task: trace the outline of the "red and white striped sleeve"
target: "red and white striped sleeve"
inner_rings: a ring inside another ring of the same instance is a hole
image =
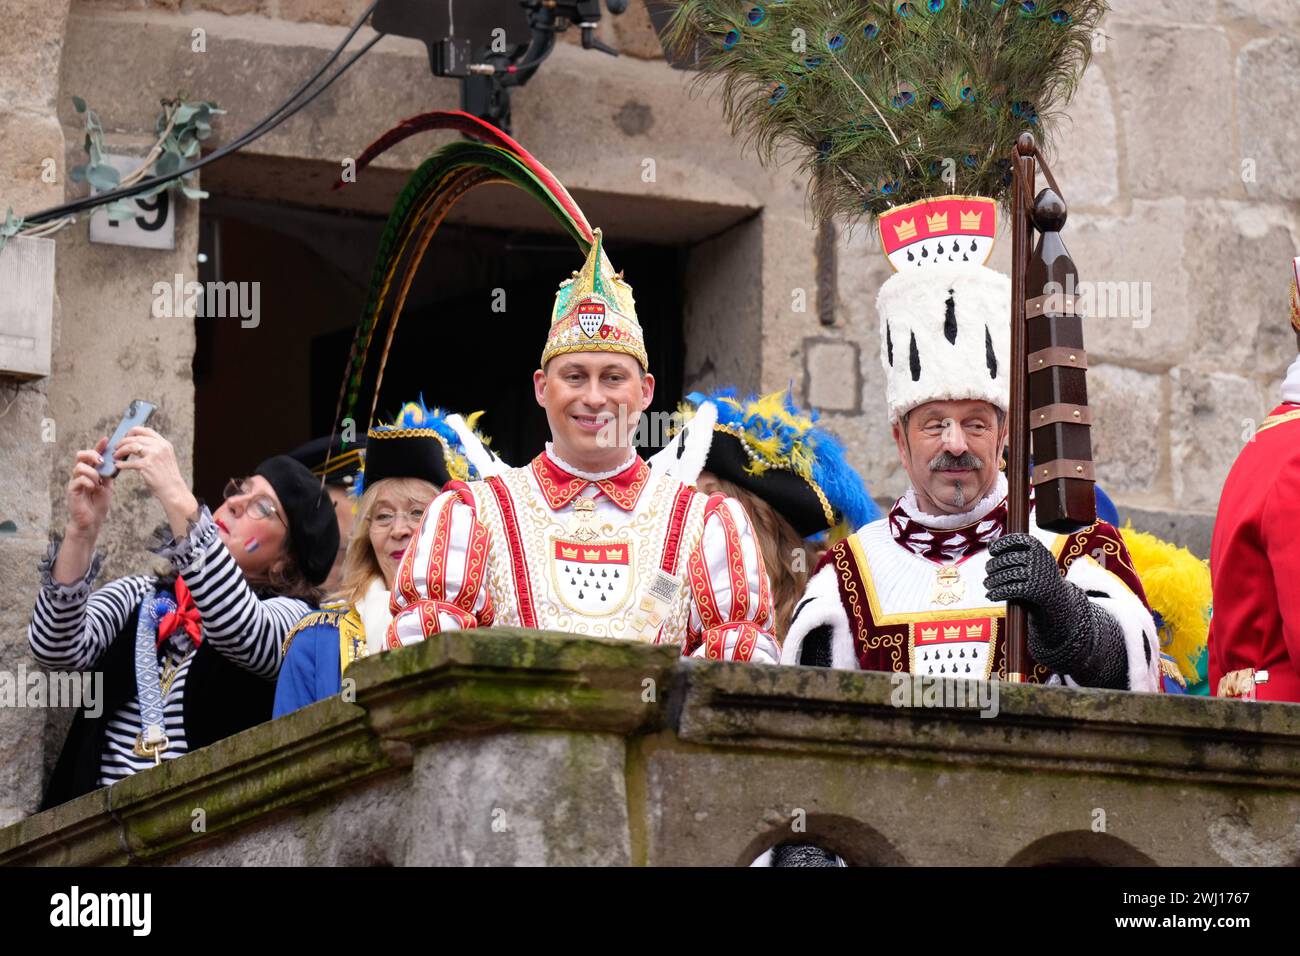
[[[494,616],[486,579],[490,534],[476,515],[474,495],[463,482],[450,482],[425,512],[417,539],[409,546],[397,570],[390,601],[393,620],[387,633],[386,646],[392,648],[417,643],[439,632],[490,625]]]
[[[774,616],[770,585],[753,527],[741,502],[720,494],[713,494],[706,503],[704,533],[688,560],[687,576],[692,598],[692,608],[684,654],[716,660],[751,661],[776,664],[779,659],[779,648],[773,634]]]

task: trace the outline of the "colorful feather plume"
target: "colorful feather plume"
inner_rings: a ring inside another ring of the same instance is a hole
[[[357,161],[361,170],[389,148],[416,133],[442,129],[455,130],[476,136],[488,142],[454,142],[443,147],[414,171],[396,200],[382,234],[372,270],[368,296],[352,342],[336,410],[335,423],[353,418],[376,327],[386,311],[388,320],[369,419],[373,421],[386,361],[409,289],[436,230],[456,203],[470,190],[486,183],[509,183],[527,192],[545,207],[575,240],[582,255],[587,255],[594,232],[575,202],[551,172],[516,142],[498,129],[463,112],[441,111],[409,118],[371,144]]]
[[[1010,182],[1010,153],[1019,134],[1027,128],[1046,147],[1053,119],[1070,98],[1090,57],[1094,35],[1109,4],[1104,0],[676,0],[667,41],[683,53],[700,48],[704,83],[719,79],[728,123],[769,164],[783,147],[794,147],[809,175],[814,210],[818,217],[870,218],[896,205],[950,193],[1003,198]]]
[[[690,422],[695,409],[707,401],[718,410],[715,427],[743,441],[750,460],[746,471],[758,477],[771,468],[787,470],[810,482],[821,491],[842,523],[852,531],[880,517],[880,512],[861,477],[848,462],[842,444],[832,433],[816,424],[819,418],[817,411],[805,412],[797,406],[789,390],[777,391],[761,396],[741,396],[735,388],[722,388],[709,393],[692,392],[679,410],[685,422]]]

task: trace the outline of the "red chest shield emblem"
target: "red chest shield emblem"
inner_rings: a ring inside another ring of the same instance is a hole
[[[579,328],[589,337],[594,337],[599,333],[603,333],[606,319],[606,308],[603,302],[580,302],[577,311]]]

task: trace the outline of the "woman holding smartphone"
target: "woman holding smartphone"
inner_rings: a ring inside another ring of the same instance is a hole
[[[117,579],[91,592],[104,555],[95,549],[118,479],[101,475],[109,439],[77,453],[67,488],[68,522],[62,539],[53,541],[40,567],[42,582],[27,636],[35,659],[51,670],[102,671],[104,679],[101,713],[95,718],[82,711],[75,719],[42,803],[45,809],[269,719],[283,640],[295,621],[315,606],[338,547],[338,527],[331,502],[306,467],[286,456],[271,457],[244,479],[232,479],[215,514],[199,504],[181,475],[171,443],[155,430],[139,425],[128,430],[112,453],[118,469],[138,477],[162,506],[167,522],[153,551],[172,565],[168,575],[139,574]]]

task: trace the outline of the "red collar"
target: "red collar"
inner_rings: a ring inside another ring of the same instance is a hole
[[[983,518],[967,526],[950,529],[938,529],[927,527],[909,516],[903,508],[900,499],[888,514],[890,532],[898,544],[929,560],[946,564],[960,561],[982,549],[1004,533],[1007,520],[1007,507],[1005,499]]]
[[[647,463],[638,455],[627,468],[615,475],[594,482],[568,473],[543,452],[532,461],[531,468],[549,508],[557,511],[573,501],[589,484],[593,484],[621,509],[630,512],[634,507],[651,474],[651,470]]]

